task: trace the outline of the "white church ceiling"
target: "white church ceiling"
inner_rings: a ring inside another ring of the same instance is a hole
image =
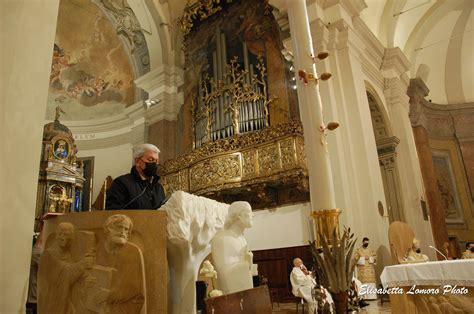
[[[473,60],[474,50],[473,35],[473,20],[472,13],[474,6],[474,1],[470,0],[399,0],[395,1],[377,0],[365,0],[368,7],[361,12],[361,17],[385,47],[399,47],[405,54],[411,63],[410,77],[420,76],[430,89],[429,98],[433,103],[442,104],[456,104],[474,101],[472,74],[474,69]]]

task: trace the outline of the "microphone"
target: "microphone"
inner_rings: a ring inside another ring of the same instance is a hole
[[[135,197],[131,200],[125,205],[124,204],[123,209],[126,209],[128,205],[129,205],[135,201],[137,199],[142,196],[147,189],[149,185],[146,185],[142,192]]]
[[[447,257],[440,251],[434,247],[430,245],[428,246],[436,251],[445,258],[446,261],[448,261]]]

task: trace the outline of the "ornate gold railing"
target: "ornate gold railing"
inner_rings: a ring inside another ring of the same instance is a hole
[[[167,193],[180,190],[207,197],[239,194],[241,199],[248,199],[255,196],[268,200],[270,194],[277,194],[280,189],[298,189],[299,194],[308,192],[307,170],[302,127],[300,122],[295,120],[288,123],[246,134],[242,134],[208,143],[186,155],[166,162],[162,170],[162,183]]]

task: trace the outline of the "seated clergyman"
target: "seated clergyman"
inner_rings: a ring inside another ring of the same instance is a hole
[[[410,263],[413,262],[425,262],[429,261],[429,259],[427,255],[421,253],[420,245],[420,241],[416,238],[414,238],[413,242],[412,247],[409,251],[405,259],[405,261]]]
[[[292,261],[294,266],[290,275],[290,280],[292,287],[292,293],[297,297],[301,297],[308,303],[309,313],[315,313],[318,307],[318,301],[313,296],[313,291],[315,288],[315,296],[320,300],[319,304],[323,307],[325,312],[332,313],[332,307],[333,301],[331,296],[327,290],[323,286],[318,287],[311,271],[308,271],[301,258],[296,258]]]

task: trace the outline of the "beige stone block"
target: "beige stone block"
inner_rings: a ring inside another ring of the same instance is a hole
[[[99,211],[67,214],[46,220],[43,237],[45,247],[40,261],[38,287],[38,306],[40,313],[69,312],[72,308],[75,313],[167,313],[167,279],[166,230],[167,214],[163,211],[141,210],[116,210],[114,211]]]

